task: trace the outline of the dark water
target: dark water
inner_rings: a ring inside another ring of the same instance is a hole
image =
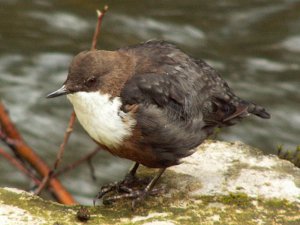
[[[277,145],[281,144],[290,149],[299,144],[300,118],[300,1],[282,0],[239,1],[235,0],[217,1],[159,1],[137,1],[107,1],[111,9],[105,18],[99,45],[100,49],[113,49],[155,38],[172,41],[185,51],[195,57],[204,59],[217,69],[240,96],[264,105],[272,114],[272,119],[267,121],[256,118],[251,118],[236,126],[222,131],[219,138],[223,140],[239,140],[262,149],[267,153],[274,153]],[[66,77],[68,65],[73,55],[83,50],[89,49],[96,19],[95,9],[104,6],[104,1],[67,0],[63,1],[41,1],[1,0],[0,7],[0,96],[7,106],[13,119],[29,144],[51,164],[61,141],[72,108],[65,98],[50,100],[45,99],[45,95],[60,86]],[[130,163],[101,152],[93,161],[96,168],[97,182],[93,183],[89,175],[87,166],[83,166],[62,178],[63,182],[79,201],[89,203],[101,184],[122,178]],[[94,148],[94,144],[77,124],[76,130],[71,139],[63,162],[68,163],[78,158]],[[29,181],[0,157],[0,185],[29,188]]]

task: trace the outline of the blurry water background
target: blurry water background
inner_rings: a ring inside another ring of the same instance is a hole
[[[66,77],[69,63],[73,56],[83,50],[89,49],[96,21],[95,8],[102,8],[105,3],[109,4],[110,9],[105,18],[98,48],[105,49],[114,49],[152,39],[162,39],[169,40],[194,57],[202,58],[219,71],[239,96],[256,102],[266,107],[272,115],[271,121],[252,117],[233,127],[223,129],[218,139],[229,141],[239,140],[261,149],[266,153],[276,153],[276,146],[281,143],[287,148],[294,148],[299,144],[300,120],[300,1],[290,0],[259,0],[243,1],[233,0],[215,1],[195,0],[183,1],[179,0],[165,1],[117,1],[55,0],[51,1],[41,0],[26,1],[20,0],[1,0],[0,5],[0,97],[9,110],[11,116],[27,142],[50,164],[54,160],[58,147],[62,140],[68,119],[72,109],[65,97],[49,100],[45,98],[46,94],[60,87]],[[100,153],[93,160],[96,171],[97,180],[95,184],[90,177],[88,167],[82,166],[60,178],[80,203],[91,204],[93,198],[102,184],[122,178],[130,165],[129,161],[117,158],[105,153]],[[80,127],[78,124],[65,153],[64,164],[69,163],[79,158],[94,148],[94,144]],[[31,186],[28,180],[0,156],[0,185],[27,189]]]

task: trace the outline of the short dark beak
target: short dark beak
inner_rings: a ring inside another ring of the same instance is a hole
[[[52,98],[67,94],[68,94],[68,90],[66,88],[64,84],[61,88],[51,93],[46,96],[48,98]]]

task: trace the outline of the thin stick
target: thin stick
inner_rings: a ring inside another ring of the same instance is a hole
[[[68,126],[64,135],[64,139],[62,145],[61,143],[60,148],[58,152],[56,161],[54,165],[54,169],[55,171],[58,167],[61,161],[64,151],[66,145],[68,141],[73,130],[73,127],[76,119],[76,115],[74,111],[73,111],[70,117],[69,121]]]
[[[4,143],[12,150],[15,155],[15,156],[23,165],[25,167],[29,170],[29,169],[25,163],[24,159],[19,155],[17,151],[16,152],[15,146],[19,140],[15,140],[8,137],[3,130],[1,126],[1,123],[0,125],[0,140]]]
[[[94,33],[92,41],[91,50],[95,50],[96,48],[98,37],[100,33],[102,21],[104,16],[108,9],[108,7],[109,6],[105,5],[102,11],[98,10],[96,11],[97,13],[98,19],[96,27]]]
[[[3,130],[0,123],[0,140],[9,147],[12,151],[14,153],[15,157],[12,156],[5,152],[3,152],[4,157],[10,160],[10,157],[12,157],[11,163],[16,166],[16,167],[27,175],[29,174],[29,177],[34,178],[35,178],[34,171],[33,173],[33,168],[27,163],[26,162],[18,152],[16,149],[16,144],[18,144],[19,140],[14,140],[8,137]],[[5,155],[5,153],[7,154],[9,155]],[[23,168],[25,169],[22,169]]]
[[[2,128],[0,123],[0,140],[2,140],[6,145],[10,147],[15,145],[18,141],[19,140],[15,140],[10,138],[4,133]]]
[[[74,123],[75,123],[76,117],[75,112],[73,111],[70,117],[69,121],[68,126],[64,135],[64,138],[62,144],[61,144],[58,152],[56,158],[53,169],[44,177],[41,183],[34,193],[38,196],[47,185],[49,181],[52,177],[54,173],[54,172],[58,167],[62,159],[64,152],[65,147],[67,143],[72,132]]]
[[[0,154],[5,158],[13,165],[23,173],[33,180],[35,184],[39,185],[41,183],[40,180],[37,179],[28,169],[23,166],[21,162],[20,162],[15,158],[11,155],[9,154],[1,148],[0,149]]]
[[[98,146],[97,148],[80,159],[76,161],[71,164],[70,164],[63,168],[53,174],[53,177],[57,177],[64,173],[66,173],[80,165],[85,162],[89,160],[97,154],[101,149]]]
[[[95,169],[92,163],[92,158],[89,158],[87,161],[87,163],[89,167],[91,175],[92,180],[95,181],[96,181],[97,177],[96,179],[95,170]]]
[[[52,176],[53,172],[53,170],[50,170],[48,174],[45,176],[44,176],[42,181],[34,192],[35,195],[39,195],[42,191],[48,184],[49,181]]]

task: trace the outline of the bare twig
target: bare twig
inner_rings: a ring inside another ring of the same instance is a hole
[[[15,140],[8,137],[3,130],[1,126],[1,123],[0,126],[0,140],[10,148],[13,152],[15,156],[20,162],[21,163],[22,163],[24,167],[26,167],[29,172],[30,169],[22,157],[18,152],[17,150],[16,152],[15,146],[19,141],[20,140]]]
[[[75,123],[76,117],[75,112],[73,111],[70,117],[69,121],[68,126],[64,135],[64,138],[62,143],[60,146],[54,165],[53,169],[49,171],[49,173],[43,179],[41,183],[34,193],[38,196],[47,185],[49,181],[53,176],[54,172],[58,167],[62,159],[65,147],[68,141],[70,136],[73,129],[74,121]]]
[[[49,181],[52,176],[53,172],[53,170],[50,170],[48,174],[45,176],[44,176],[42,181],[34,192],[35,195],[39,195],[42,191],[48,184]]]
[[[100,33],[101,26],[103,18],[108,9],[108,7],[109,6],[105,5],[102,11],[98,10],[96,11],[97,13],[98,19],[96,27],[94,33],[92,41],[91,50],[95,50],[96,48],[98,37]]]
[[[22,163],[20,162],[15,158],[11,155],[9,154],[1,148],[0,149],[0,155],[1,155],[5,158],[13,165],[23,173],[29,177],[33,180],[35,184],[39,185],[41,183],[40,180],[37,179],[28,169],[24,167]]]
[[[3,130],[1,124],[0,125],[0,140],[10,148],[14,154],[15,157],[14,157],[2,150],[0,154],[3,153],[2,155],[11,162],[12,166],[13,165],[26,175],[27,175],[34,180],[34,178],[36,178],[34,174],[33,169],[22,157],[17,151],[15,146],[20,142],[19,140],[15,140],[8,137]],[[38,182],[33,181],[36,183]]]
[[[57,158],[54,165],[54,169],[55,171],[58,167],[61,161],[64,151],[66,145],[73,130],[73,126],[76,119],[76,115],[74,111],[73,111],[70,117],[67,129],[65,133],[63,142],[60,146],[60,148],[57,155]]]
[[[4,133],[2,129],[1,124],[0,125],[0,140],[2,140],[7,146],[12,147],[19,141],[17,140],[15,140],[10,138]]]
[[[10,119],[4,106],[0,100],[0,123],[3,130],[9,139],[14,140],[14,147],[16,152],[25,160],[43,177],[49,174],[50,169],[44,161],[26,144]],[[52,190],[54,194],[58,201],[64,204],[75,204],[76,202],[70,194],[62,185],[57,179],[52,179],[49,183]]]
[[[87,161],[90,171],[91,177],[93,181],[96,181],[95,169],[92,163],[92,158],[89,158]]]
[[[85,162],[89,160],[97,154],[101,149],[98,146],[97,148],[80,159],[71,164],[70,164],[63,168],[53,174],[53,177],[57,177],[64,173],[66,173],[80,165]]]

